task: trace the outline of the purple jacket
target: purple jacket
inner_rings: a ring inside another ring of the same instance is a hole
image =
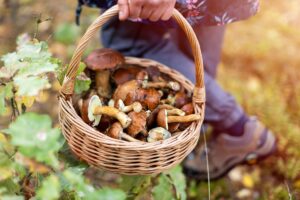
[[[176,7],[183,15],[188,21],[192,25],[206,25],[210,26],[215,25],[222,25],[236,21],[243,20],[248,18],[256,13],[258,9],[259,5],[258,0],[177,0]],[[78,0],[78,6],[76,14],[78,23],[79,21],[79,16],[81,12],[81,6],[84,5],[92,7],[96,7],[106,9],[112,6],[117,3],[117,0]]]

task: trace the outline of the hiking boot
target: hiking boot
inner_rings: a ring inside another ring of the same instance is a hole
[[[244,135],[237,137],[231,136],[227,134],[219,134],[214,138],[208,142],[207,149],[208,159],[209,165],[210,179],[215,179],[220,178],[228,172],[234,167],[239,164],[253,164],[262,159],[269,156],[275,151],[276,147],[276,141],[273,133],[269,130],[260,122],[255,118],[255,117],[251,117],[246,123],[244,129]],[[192,153],[188,157],[184,162],[184,171],[188,177],[200,180],[206,180],[207,178],[206,156],[204,144],[200,149],[198,156]]]

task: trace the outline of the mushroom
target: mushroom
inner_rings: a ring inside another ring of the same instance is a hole
[[[167,109],[161,109],[158,113],[157,118],[157,122],[158,126],[165,128],[168,130],[168,124],[178,122],[178,123],[189,122],[200,120],[201,116],[196,114],[187,115],[183,116],[169,116],[168,113]]]
[[[193,103],[187,103],[189,104],[185,104],[181,109],[182,110],[187,114],[185,115],[189,115],[194,113],[194,110]],[[179,130],[185,130],[191,123],[192,122],[187,122],[185,123],[181,123],[179,127]]]
[[[156,66],[150,66],[146,68],[146,70],[151,80],[155,82],[162,81],[164,81],[161,76],[159,68]]]
[[[178,82],[172,81],[167,82],[163,81],[158,81],[160,82],[143,82],[142,84],[142,88],[168,88],[175,91],[179,91],[180,89],[180,84]]]
[[[164,109],[166,113],[167,116],[177,115],[178,116],[184,116],[185,114],[185,112],[181,110],[176,108],[171,108],[173,109]],[[177,123],[167,123],[165,127],[163,128],[165,128],[171,132],[172,133],[176,131],[177,131],[178,128],[180,124],[176,122]],[[161,113],[161,111],[159,111],[157,116],[157,120],[160,117]],[[160,126],[159,122],[158,125]]]
[[[123,84],[118,86],[113,95],[113,98],[116,103],[119,99],[120,99],[124,101],[128,93],[132,92],[133,91],[134,91],[139,88],[139,84],[138,81],[134,80],[130,80],[132,81],[129,81]],[[132,101],[131,103],[133,103]]]
[[[140,141],[123,132],[123,130],[122,126],[119,122],[115,122],[106,132],[107,135],[113,138],[118,139],[122,139],[132,142],[138,142]]]
[[[137,74],[141,71],[140,70],[138,67],[132,66],[128,66],[125,68],[120,68],[115,71],[112,76],[112,78],[117,85],[120,85],[128,81],[136,79]]]
[[[148,142],[154,142],[163,140],[167,139],[171,137],[171,133],[167,130],[161,127],[158,127],[151,129],[149,132],[147,139]]]
[[[174,105],[175,107],[180,108],[184,105],[190,102],[191,102],[191,98],[186,94],[184,92],[180,91],[175,94],[175,96],[171,94],[168,95],[167,99],[163,99],[162,98],[161,103],[166,104]]]
[[[147,127],[149,128],[154,127],[156,121],[157,115],[159,111],[160,110],[164,108],[167,109],[173,109],[174,107],[170,105],[166,104],[160,104],[162,105],[158,105],[152,112],[151,111],[147,119]]]
[[[146,111],[142,111],[138,113],[133,111],[128,114],[132,121],[130,125],[128,126],[127,131],[127,132],[130,136],[135,137],[140,133],[141,133],[145,136],[147,136],[148,135],[146,125],[147,114]]]
[[[138,113],[142,111],[142,106],[140,102],[133,102],[131,105],[125,106],[124,102],[120,99],[118,100],[118,104],[117,106],[119,110],[125,113],[127,113],[133,110],[133,111]]]
[[[108,49],[104,48],[102,49],[98,49],[93,51],[85,60],[87,67],[91,70],[96,72],[95,79],[95,84],[97,89],[97,93],[102,97],[109,98],[111,97],[110,73],[110,70],[125,62],[125,59],[123,55],[118,52],[111,49]]]
[[[136,101],[140,102],[145,109],[149,109],[151,111],[155,109],[158,105],[160,101],[161,95],[161,93],[156,90],[152,88],[148,89],[144,89],[140,88],[139,89],[133,90],[128,93],[124,101],[125,105],[129,105]]]
[[[146,70],[142,70],[138,72],[136,76],[136,80],[141,81],[148,81],[149,78],[148,73]]]
[[[120,111],[116,108],[108,106],[102,106],[102,102],[101,101],[97,95],[93,95],[89,101],[88,105],[83,105],[83,109],[87,115],[89,122],[90,122],[94,123],[91,125],[96,126],[99,124],[102,114],[107,115],[116,119],[120,122],[123,128],[124,128],[128,127],[131,122],[131,120],[125,113]]]

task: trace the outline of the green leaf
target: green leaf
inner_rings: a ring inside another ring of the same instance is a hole
[[[15,195],[3,195],[2,197],[1,195],[1,200],[24,200],[24,197],[23,196]]]
[[[19,192],[21,188],[20,187],[20,186],[17,181],[11,178],[4,180],[0,182],[0,195],[3,194],[14,194]]]
[[[63,178],[68,182],[68,186],[63,189],[67,191],[72,191],[76,192],[78,196],[82,199],[97,200],[111,200],[109,199],[118,200],[122,200],[126,198],[126,194],[121,190],[117,189],[113,189],[105,188],[97,190],[91,185],[87,183],[86,182],[83,176],[76,172],[76,170],[72,169],[69,168],[63,172]],[[66,186],[66,183],[63,184]]]
[[[79,28],[74,25],[70,23],[66,23],[59,25],[56,30],[54,34],[54,39],[57,41],[67,45],[73,44],[75,43],[77,38],[79,37],[80,33],[80,28]]]
[[[158,179],[158,184],[153,188],[152,192],[154,199],[155,200],[172,200],[174,199],[172,191],[173,191],[172,185],[169,178],[165,174],[161,174]]]
[[[34,96],[38,95],[39,92],[44,89],[50,88],[51,86],[48,81],[46,77],[16,77],[14,80],[14,82],[17,88],[18,88],[17,93],[18,96]]]
[[[58,167],[58,162],[55,155],[58,151],[61,146],[60,133],[59,129],[50,127],[52,126],[52,122],[50,117],[46,115],[41,115],[34,113],[26,113],[26,114],[19,116],[16,121],[10,124],[9,129],[4,130],[11,135],[11,143],[19,147],[19,152],[26,156],[37,159],[37,161],[44,162],[54,167]]]
[[[52,174],[53,175],[48,176],[47,178],[43,180],[42,185],[37,191],[36,199],[47,200],[54,200],[59,198],[61,189],[60,188],[60,183],[58,177]]]
[[[13,91],[12,93],[13,87],[13,83],[11,82],[7,83],[6,82],[5,86],[0,86],[0,115],[1,115],[6,112],[5,105],[5,99],[9,99],[13,97]]]
[[[126,199],[126,195],[122,190],[116,189],[106,188],[102,188],[104,189],[100,189],[92,193],[87,196],[88,197],[87,199],[104,200],[124,200]]]
[[[175,188],[176,192],[177,199],[184,200],[187,198],[186,193],[186,179],[183,173],[182,172],[182,167],[179,165],[166,172],[166,174],[170,176],[171,181]]]
[[[83,73],[82,73],[78,76],[77,77],[75,82],[75,86],[74,88],[75,94],[81,94],[81,93],[89,90],[91,82],[90,78],[89,78]]]
[[[150,187],[151,181],[151,176],[129,176],[123,175],[122,177],[122,181],[120,184],[121,189],[122,189],[128,193],[133,193],[134,195],[138,195],[143,192],[149,185]]]
[[[14,76],[14,75],[17,71],[19,69],[25,66],[25,63],[20,62],[18,55],[16,52],[12,52],[14,53],[9,53],[3,56],[2,57],[1,59],[4,63],[4,67],[1,67],[0,70],[0,78],[4,78],[9,79]]]

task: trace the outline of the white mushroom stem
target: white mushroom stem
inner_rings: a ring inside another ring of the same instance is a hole
[[[176,123],[174,122],[182,123],[196,121],[201,119],[201,116],[197,114],[190,114],[192,115],[180,116],[167,116],[167,122],[170,123]]]
[[[125,113],[131,112],[132,111],[137,112],[141,112],[142,110],[142,106],[140,102],[135,102],[130,105],[126,106],[125,106],[124,102],[120,99],[119,98],[118,103],[119,110]]]
[[[97,91],[97,92],[101,97],[110,98],[111,96],[111,92],[110,77],[110,71],[108,70],[103,70],[101,71],[96,71],[95,82],[96,87]]]
[[[180,89],[180,84],[177,82],[172,81],[168,82],[160,81],[162,82],[143,82],[142,87],[145,88],[167,88],[171,89],[175,91],[179,91]]]
[[[100,115],[104,114],[117,119],[121,124],[123,128],[127,128],[130,124],[131,123],[131,119],[123,112],[115,108],[107,106],[96,106],[93,112],[94,115]]]
[[[123,132],[119,133],[121,134],[121,138],[128,141],[133,142],[140,142],[140,140],[138,140]]]

